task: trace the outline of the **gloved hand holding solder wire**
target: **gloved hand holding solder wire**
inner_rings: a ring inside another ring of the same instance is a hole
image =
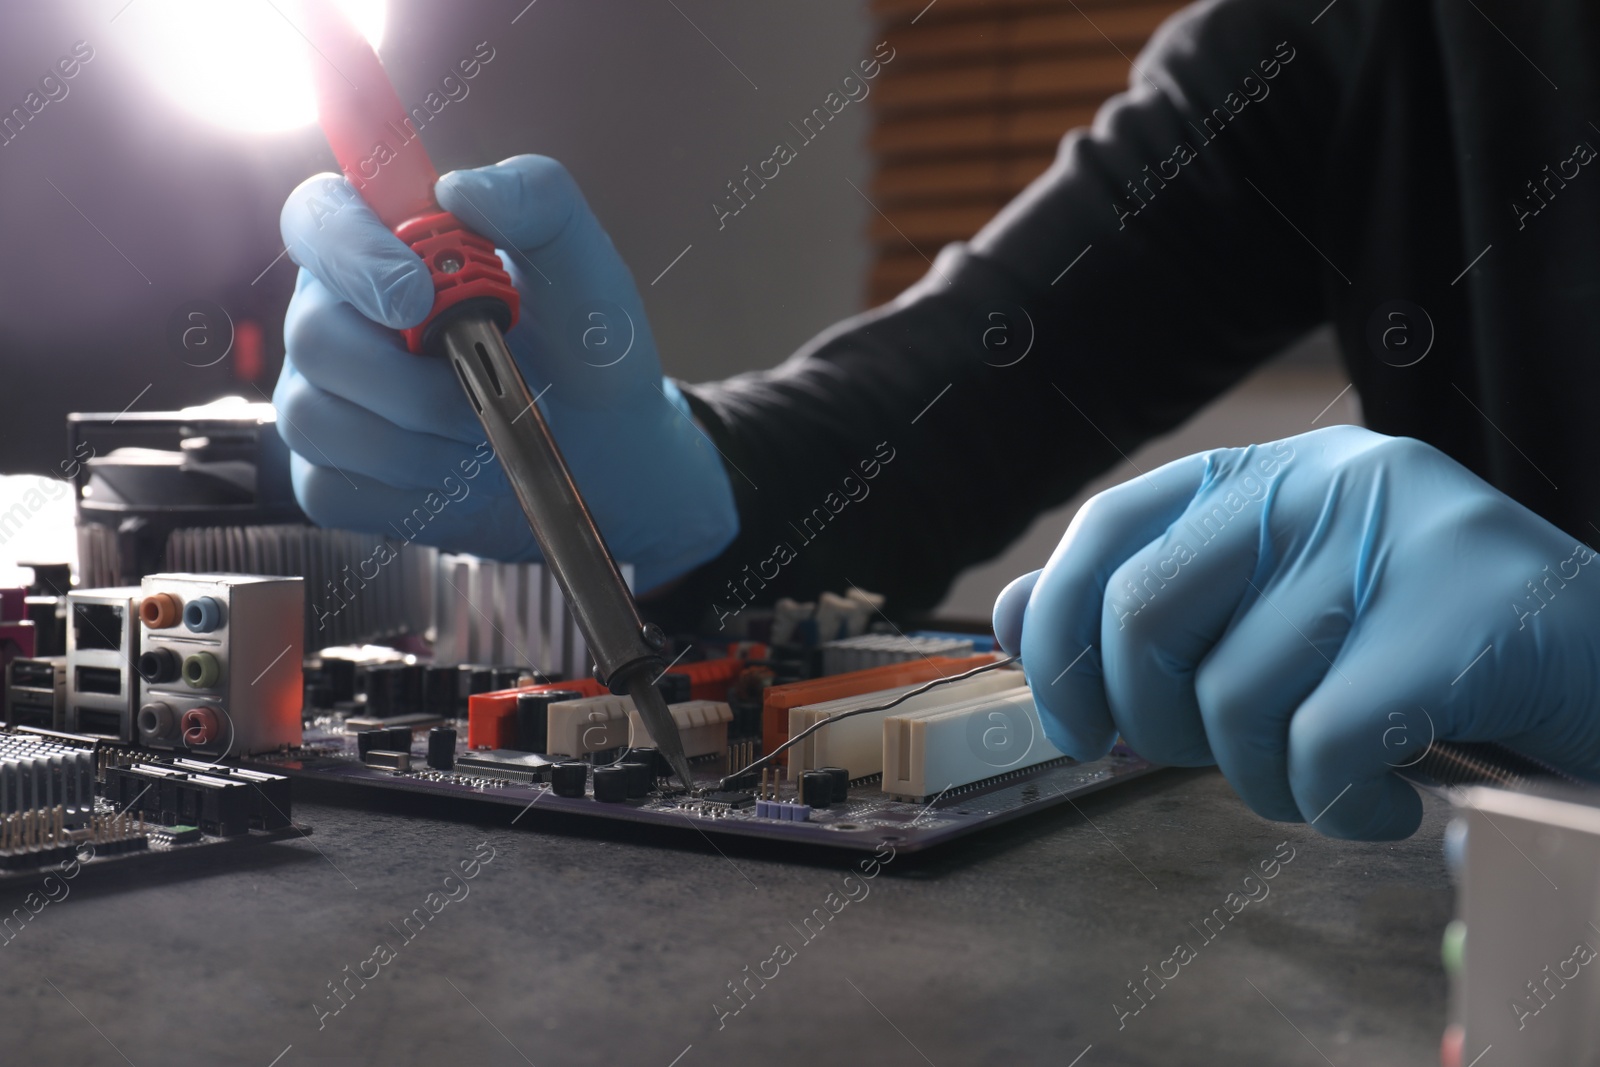
[[[1393,772],[1416,762],[1432,741],[1492,741],[1580,774],[1600,777],[1600,575],[1594,552],[1424,443],[1336,426],[1265,445],[1191,455],[1097,495],[1082,508],[1046,567],[1015,580],[995,603],[995,629],[1006,649],[1021,653],[1049,738],[1080,760],[1099,758],[1120,734],[1139,753],[1160,763],[1192,766],[1216,763],[1255,812],[1276,820],[1309,821],[1334,837],[1401,838],[1416,830],[1422,810],[1419,795]]]

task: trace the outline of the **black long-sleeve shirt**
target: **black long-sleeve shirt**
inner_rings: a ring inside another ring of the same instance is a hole
[[[1427,440],[1578,538],[1600,535],[1600,481],[1591,474],[1600,439],[1594,406],[1600,336],[1600,143],[1600,6],[1580,0],[1531,4],[1517,0],[1206,0],[1170,19],[1135,62],[1128,91],[1107,102],[1092,127],[1067,133],[1055,164],[968,243],[944,248],[925,278],[893,302],[828,330],[778,368],[688,390],[697,415],[726,457],[743,527],[735,542],[657,605],[667,616],[732,618],[746,602],[856,585],[888,593],[892,611],[932,607],[961,569],[1000,553],[1040,511],[1059,504],[1148,439],[1172,429],[1295,338],[1331,320],[1370,428]]]

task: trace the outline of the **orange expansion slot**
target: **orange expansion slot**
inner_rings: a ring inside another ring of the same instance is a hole
[[[569,689],[589,698],[610,692],[591,676],[572,680],[471,695],[468,702],[468,744],[471,749],[506,749],[515,745],[515,714],[517,697],[521,694]],[[692,699],[727,701],[729,688],[746,665],[747,658],[762,659],[768,654],[765,645],[746,643],[733,648],[734,654],[722,658],[673,666],[670,673],[687,675],[690,679]]]
[[[788,740],[789,711],[794,708],[835,699],[925,682],[942,677],[950,677],[1000,658],[992,652],[965,657],[930,657],[770,687],[764,693],[762,723],[762,751],[768,753]],[[777,760],[787,765],[787,753]]]
[[[468,744],[471,749],[507,749],[515,746],[515,715],[517,698],[520,694],[560,690],[576,691],[585,697],[601,696],[609,691],[591,676],[573,680],[470,695],[468,702]]]

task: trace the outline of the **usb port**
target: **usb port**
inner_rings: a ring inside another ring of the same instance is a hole
[[[50,689],[55,688],[55,679],[56,665],[45,661],[19,659],[12,662],[12,685],[19,688]]]
[[[120,737],[122,717],[118,712],[90,709],[79,709],[77,714],[78,722],[77,731],[86,734],[114,737]]]
[[[122,691],[122,672],[109,668],[78,666],[76,670],[76,692],[114,695],[120,695]]]

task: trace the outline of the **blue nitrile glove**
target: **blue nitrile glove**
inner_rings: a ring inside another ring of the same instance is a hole
[[[1218,766],[1250,807],[1269,819],[1310,822],[1331,836],[1366,839],[1403,838],[1418,827],[1422,807],[1417,793],[1391,770],[1418,760],[1431,740],[1495,741],[1589,778],[1600,772],[1600,574],[1594,552],[1424,443],[1336,426],[1270,444],[1191,455],[1098,495],[1082,508],[1044,569],[1013,581],[995,603],[994,626],[1004,648],[1021,654],[1051,741],[1080,760],[1103,756],[1119,732],[1133,749],[1158,763]]]
[[[282,208],[281,230],[290,255],[302,267],[285,322],[286,360],[274,397],[280,432],[293,450],[293,483],[302,508],[320,525],[372,532],[500,559],[535,559],[539,550],[498,462],[481,462],[493,452],[448,362],[408,353],[395,330],[420,324],[432,306],[433,288],[423,262],[380,223],[342,177],[320,175],[300,184]],[[523,300],[520,321],[506,338],[616,559],[635,564],[635,589],[647,591],[716,556],[736,536],[738,521],[729,480],[715,447],[694,423],[678,387],[665,379],[633,279],[568,173],[552,159],[525,154],[488,167],[445,174],[435,186],[440,205],[495,242]]]

